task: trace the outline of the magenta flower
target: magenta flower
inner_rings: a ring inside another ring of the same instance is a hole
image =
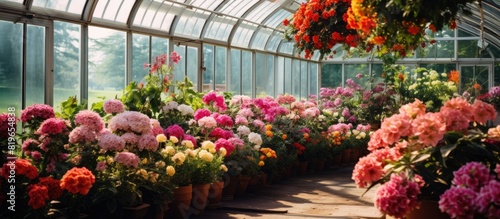
[[[174,136],[181,140],[185,133],[183,129],[179,125],[175,124],[174,124],[165,129],[163,133],[167,136]]]
[[[61,133],[66,130],[67,130],[66,122],[63,120],[55,118],[49,118],[42,123],[39,128],[36,132],[36,134],[51,135],[56,135]]]
[[[416,208],[420,205],[420,203],[417,196],[420,194],[420,190],[419,185],[415,182],[411,181],[407,179],[404,173],[398,174],[392,174],[390,181],[384,184],[376,190],[376,195],[375,206],[384,213],[393,216],[397,218],[403,218],[407,213]]]
[[[180,62],[181,57],[176,51],[172,51],[170,54],[170,59],[173,63],[178,64],[179,60]]]
[[[207,117],[211,115],[211,112],[207,109],[199,109],[195,111],[194,115],[194,119],[197,121],[204,117]]]
[[[219,151],[221,147],[222,148],[225,148],[227,152],[226,157],[230,155],[233,151],[235,148],[235,146],[229,141],[225,139],[221,138],[214,143],[215,145],[216,150]]]
[[[481,188],[475,201],[477,207],[479,212],[484,215],[488,218],[500,218],[500,182],[496,180],[490,180],[486,185]]]
[[[32,120],[33,119],[40,120],[44,120],[55,117],[54,109],[50,106],[45,104],[34,104],[32,105],[27,107],[23,110],[22,110],[20,118],[22,122],[28,122]]]
[[[195,137],[191,135],[185,134],[182,139],[184,140],[188,140],[192,142],[196,149],[197,144],[196,144],[197,142]]]
[[[446,213],[452,217],[450,218],[456,218],[473,219],[477,208],[472,200],[476,200],[477,194],[476,192],[469,188],[459,187],[452,187],[443,193],[440,197],[439,203],[439,207],[441,211]]]
[[[227,115],[221,115],[216,118],[216,122],[217,122],[219,126],[226,127],[230,128],[231,127],[234,125],[233,121],[231,117]]]
[[[476,192],[479,192],[480,188],[487,184],[493,177],[490,175],[489,170],[484,164],[477,162],[469,162],[453,173],[454,177],[452,181],[453,185],[460,187],[464,187],[469,188]]]

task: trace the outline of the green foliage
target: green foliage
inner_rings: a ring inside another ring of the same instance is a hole
[[[63,101],[60,106],[61,108],[61,112],[56,112],[56,116],[58,117],[72,122],[72,127],[76,126],[74,125],[74,119],[77,113],[82,110],[87,109],[87,103],[83,103],[79,104],[76,96],[70,96],[67,100]]]

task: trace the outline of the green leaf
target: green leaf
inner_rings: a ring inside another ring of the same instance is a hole
[[[457,147],[457,144],[448,144],[450,145],[446,145],[440,148],[440,151],[443,158],[447,158],[450,153]]]

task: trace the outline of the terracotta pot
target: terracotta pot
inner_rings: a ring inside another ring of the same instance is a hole
[[[205,208],[207,204],[210,185],[208,182],[207,184],[193,185],[192,194],[192,199],[191,206],[194,210],[194,214],[197,215],[203,214]]]
[[[287,165],[283,170],[283,171],[281,175],[282,175],[282,179],[285,180],[289,179],[291,175],[292,165],[290,164],[291,165]]]
[[[300,160],[299,165],[297,172],[297,175],[304,175],[306,172],[308,164],[308,161],[301,161]]]
[[[318,158],[314,158],[310,160],[309,159],[308,167],[307,165],[307,170],[309,170],[314,173],[317,165],[318,163]]]
[[[408,219],[438,219],[450,219],[449,215],[440,211],[438,201],[423,200],[422,199],[421,204],[419,209],[415,209],[407,214],[406,217]]]
[[[210,185],[208,197],[208,208],[212,209],[217,208],[220,204],[221,199],[222,197],[222,193],[224,186],[224,181],[217,181],[219,182],[215,182]]]
[[[326,160],[324,159],[318,159],[318,161],[316,167],[314,171],[315,173],[319,173],[323,172],[323,171],[325,167]]]
[[[174,218],[186,218],[188,215],[190,208],[192,197],[192,185],[188,185],[188,186],[179,187],[175,189],[173,193],[174,197],[174,199],[169,205],[169,209],[167,213],[170,217],[170,215]]]
[[[293,177],[297,176],[298,171],[300,164],[301,163],[297,160],[292,163],[291,173],[290,171],[290,176]]]
[[[351,148],[347,148],[342,151],[342,159],[341,164],[344,165],[348,165],[350,162],[351,152]]]
[[[332,166],[335,167],[339,167],[341,165],[342,157],[342,153],[340,153],[338,154],[333,157]]]
[[[224,175],[224,185],[225,185],[222,191],[222,200],[233,200],[236,189],[238,185],[239,180],[239,176],[231,176],[227,174],[228,175]]]
[[[242,195],[246,192],[249,182],[251,178],[249,175],[241,175],[239,179],[239,180],[235,193],[235,195],[241,196]]]
[[[253,175],[250,180],[248,184],[247,191],[248,192],[253,192],[257,191],[260,183],[260,175]]]
[[[351,149],[350,158],[350,162],[348,162],[352,164],[353,162],[354,164],[358,162],[359,158],[359,154],[360,150],[357,148],[353,148]]]
[[[260,183],[262,187],[268,186],[267,185],[267,181],[268,175],[266,173],[262,172],[260,174]]]
[[[145,218],[146,214],[147,215],[150,205],[151,204],[143,203],[142,204],[132,207],[123,207],[123,219],[140,219]]]

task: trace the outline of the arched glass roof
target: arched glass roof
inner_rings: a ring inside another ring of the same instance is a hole
[[[101,26],[143,32],[158,35],[178,37],[192,40],[209,41],[224,45],[295,55],[291,44],[283,40],[283,30],[282,21],[286,18],[291,18],[301,3],[307,0],[134,0],[0,0],[0,12],[17,13],[28,17],[32,15]],[[499,49],[500,41],[499,31],[500,21],[499,0],[483,0],[482,5],[484,12],[484,35],[487,44],[492,43]],[[470,4],[473,15],[460,17],[459,27],[473,33],[480,33],[480,14],[477,4]]]

